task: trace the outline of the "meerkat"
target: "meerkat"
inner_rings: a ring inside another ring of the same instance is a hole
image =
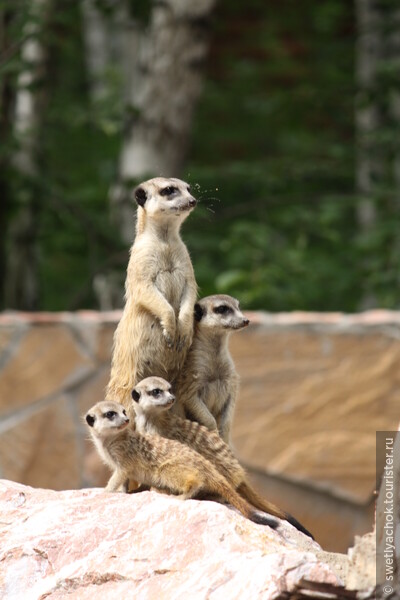
[[[178,416],[185,417],[198,422],[211,430],[217,429],[225,442],[230,444],[230,432],[234,408],[239,386],[239,378],[229,351],[228,344],[230,334],[247,326],[249,321],[240,310],[238,300],[228,295],[212,295],[202,299],[195,304],[194,310],[195,326],[193,342],[188,354],[186,361],[176,385],[177,405],[173,410]]]
[[[158,177],[139,184],[134,193],[138,207],[135,239],[131,248],[125,287],[125,305],[122,317],[115,332],[110,381],[107,387],[106,399],[119,401],[128,409],[131,405],[131,390],[136,383],[147,376],[158,375],[173,381],[183,364],[193,336],[193,309],[197,295],[197,287],[194,272],[188,251],[180,236],[180,226],[196,205],[196,200],[191,194],[189,185],[178,179],[167,179]]]
[[[214,465],[241,497],[258,509],[289,522],[300,531],[312,538],[313,536],[292,516],[262,498],[249,484],[245,471],[236,458],[229,447],[215,431],[210,431],[204,426],[196,422],[181,418],[171,412],[171,408],[175,402],[175,397],[171,392],[171,385],[162,378],[150,377],[138,383],[132,391],[136,416],[135,422],[137,431],[142,434],[158,435],[185,444],[197,452]]]
[[[114,471],[106,487],[106,491],[113,492],[121,488],[129,478],[133,478],[145,484],[176,494],[182,499],[189,499],[201,494],[216,495],[222,498],[236,508],[246,517],[256,523],[277,527],[278,522],[257,511],[239,495],[211,463],[189,447],[178,442],[155,435],[143,435],[129,427],[129,418],[123,405],[110,401],[103,401],[90,408],[85,417],[94,443],[102,459]]]

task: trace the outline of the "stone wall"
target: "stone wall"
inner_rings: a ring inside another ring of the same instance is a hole
[[[253,324],[246,330],[232,335],[231,348],[242,382],[233,431],[234,448],[260,490],[271,500],[293,513],[316,537],[327,550],[345,551],[355,536],[371,530],[373,523],[375,479],[375,430],[397,430],[400,411],[400,312],[372,311],[358,315],[294,313],[286,314],[247,313]],[[0,314],[0,477],[30,485],[58,490],[102,485],[107,475],[87,440],[81,415],[102,396],[108,377],[113,332],[120,316],[120,312],[104,313],[82,311],[76,313]]]

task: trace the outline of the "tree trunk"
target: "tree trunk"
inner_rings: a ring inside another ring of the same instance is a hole
[[[357,212],[360,231],[366,240],[379,227],[383,228],[385,224],[379,223],[378,213],[384,216],[384,208],[380,208],[379,203],[389,208],[389,215],[398,219],[400,215],[400,153],[395,133],[400,123],[400,91],[398,78],[400,55],[400,11],[396,2],[376,2],[372,0],[356,0],[358,28],[357,53],[357,82],[359,90],[356,114],[357,144],[357,166],[356,181],[359,198]],[[382,264],[398,270],[400,246],[400,236],[393,233],[386,251],[382,248]],[[377,300],[368,284],[364,287],[364,296],[361,308],[370,308],[377,305]],[[400,277],[393,277],[391,284],[399,289]],[[372,270],[367,257],[364,262],[366,274]],[[377,263],[373,256],[370,263]]]
[[[187,152],[193,113],[201,90],[202,78],[202,67],[208,48],[209,30],[208,26],[215,0],[199,0],[195,2],[183,2],[179,0],[167,0],[162,3],[154,3],[148,28],[141,32],[134,26],[127,41],[132,74],[127,92],[129,122],[126,129],[120,159],[118,185],[113,189],[111,197],[113,210],[124,242],[130,243],[133,237],[131,184],[153,176],[176,176],[180,174]]]
[[[397,77],[400,70],[400,9],[395,7],[390,21],[391,31],[388,37],[388,57],[391,64],[397,71]],[[394,194],[395,214],[396,218],[400,219],[400,148],[398,138],[394,149],[392,167],[392,177]],[[389,116],[392,127],[394,131],[399,131],[400,127],[400,87],[397,79],[394,86],[389,90]],[[393,252],[393,262],[399,266],[400,248],[400,232],[398,232],[394,243]],[[400,269],[398,267],[397,287],[398,291],[400,288]]]
[[[34,310],[38,308],[39,290],[38,282],[37,229],[40,200],[38,194],[38,161],[40,138],[40,127],[44,112],[46,96],[43,81],[44,77],[45,59],[41,38],[44,23],[50,0],[32,0],[31,11],[31,20],[27,23],[24,33],[26,39],[21,49],[21,57],[26,67],[19,75],[16,99],[14,129],[18,144],[18,149],[14,156],[14,165],[20,174],[23,190],[20,199],[20,208],[10,227],[7,273],[5,288],[5,307],[24,310]]]
[[[356,77],[358,92],[356,114],[356,187],[359,198],[357,206],[357,217],[360,230],[362,234],[367,234],[372,231],[376,224],[377,215],[374,198],[374,181],[379,178],[381,170],[381,163],[374,149],[373,135],[377,132],[380,121],[379,110],[374,95],[377,85],[377,77],[378,69],[383,53],[382,30],[383,25],[381,15],[374,0],[356,0],[357,35],[356,52]],[[367,309],[376,305],[376,298],[366,285],[360,309]],[[368,271],[368,263],[365,267]]]
[[[10,173],[9,175],[10,163],[9,157],[10,153],[7,150],[10,146],[12,136],[13,124],[13,113],[15,102],[15,91],[14,78],[10,72],[2,74],[0,82],[0,196],[0,222],[2,226],[3,233],[1,237],[0,248],[0,309],[4,308],[4,289],[6,277],[6,259],[7,225],[9,218],[9,212],[11,204]],[[7,57],[12,46],[12,41],[9,35],[10,27],[15,15],[13,10],[8,7],[3,7],[0,11],[0,57]]]
[[[84,26],[85,56],[90,83],[91,100],[95,103],[106,98],[108,93],[107,78],[108,71],[121,65],[125,59],[124,50],[127,26],[129,22],[127,8],[124,2],[115,3],[110,6],[112,10],[108,13],[100,9],[94,0],[83,0],[82,5],[83,22]]]

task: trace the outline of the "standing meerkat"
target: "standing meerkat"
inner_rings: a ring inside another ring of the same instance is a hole
[[[225,442],[229,444],[232,419],[239,386],[239,377],[236,371],[228,346],[229,337],[232,332],[246,327],[249,323],[240,310],[238,300],[228,295],[212,295],[202,299],[195,304],[195,328],[193,342],[176,386],[177,406],[173,410],[177,414],[198,422],[211,430],[216,428]]]
[[[130,478],[136,479],[144,484],[165,490],[178,495],[181,499],[188,499],[200,494],[218,495],[235,507],[246,517],[257,523],[277,528],[277,522],[258,512],[238,494],[212,464],[192,449],[178,442],[155,435],[144,435],[127,427],[130,421],[122,404],[110,401],[103,401],[92,407],[85,416],[94,443],[101,457],[114,471],[106,487],[106,491],[117,491]]]
[[[245,472],[227,444],[221,438],[216,431],[210,431],[205,427],[196,422],[181,418],[171,412],[171,408],[175,401],[175,397],[171,392],[171,385],[162,378],[154,377],[149,377],[137,384],[131,393],[134,402],[136,430],[142,434],[158,435],[171,440],[175,440],[190,447],[214,465],[241,497],[258,509],[289,522],[300,531],[308,536],[313,537],[295,518],[262,498],[250,485]]]
[[[197,288],[194,272],[188,251],[179,234],[180,226],[196,205],[196,199],[190,194],[190,185],[178,179],[167,179],[158,177],[140,184],[134,193],[138,206],[136,236],[130,252],[130,258],[127,270],[125,298],[126,302],[122,317],[115,332],[110,381],[107,388],[106,399],[119,401],[127,408],[131,406],[131,390],[136,383],[147,376],[158,375],[173,381],[183,364],[193,336],[193,308],[196,300]]]

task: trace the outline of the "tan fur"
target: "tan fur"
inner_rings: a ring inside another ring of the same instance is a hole
[[[126,282],[126,303],[121,320],[115,332],[111,374],[106,394],[106,399],[119,401],[127,408],[131,406],[130,395],[133,385],[145,377],[155,374],[173,381],[183,364],[193,336],[193,309],[196,298],[197,288],[193,269],[189,254],[179,234],[180,226],[193,208],[196,202],[190,193],[188,184],[178,179],[155,178],[140,184],[135,193],[138,203],[144,202],[143,207],[138,205],[136,237],[130,253]],[[162,195],[163,190],[173,186],[178,191],[170,196]]]
[[[218,495],[238,509],[243,515],[255,522],[275,526],[276,522],[257,512],[244,499],[240,497],[228,482],[211,463],[189,447],[178,442],[155,435],[144,435],[132,430],[128,426],[129,419],[124,415],[124,406],[115,402],[100,402],[88,411],[86,418],[92,438],[102,458],[114,471],[106,488],[107,491],[116,491],[130,478],[136,479],[144,484],[165,490],[178,495],[182,499],[192,498],[199,494]],[[112,418],[107,417],[110,411],[116,413]]]
[[[181,418],[171,412],[175,397],[171,393],[171,385],[162,378],[150,377],[140,382],[136,385],[132,394],[134,408],[136,415],[136,428],[139,433],[157,435],[183,443],[197,452],[214,465],[218,471],[239,494],[243,498],[258,509],[290,522],[296,526],[300,525],[289,515],[271,503],[263,499],[249,484],[245,471],[228,446],[221,438],[216,431],[210,431],[205,427],[196,422]],[[300,531],[307,532],[301,525]]]
[[[221,436],[226,443],[230,443],[230,432],[234,409],[239,387],[239,379],[228,347],[229,335],[234,331],[245,327],[249,322],[240,311],[238,301],[230,296],[224,295],[213,295],[198,301],[196,305],[196,319],[193,343],[176,386],[177,404],[172,410],[179,416],[188,418],[202,424],[211,430],[217,428]],[[219,314],[214,310],[226,305],[230,310],[225,314]]]

